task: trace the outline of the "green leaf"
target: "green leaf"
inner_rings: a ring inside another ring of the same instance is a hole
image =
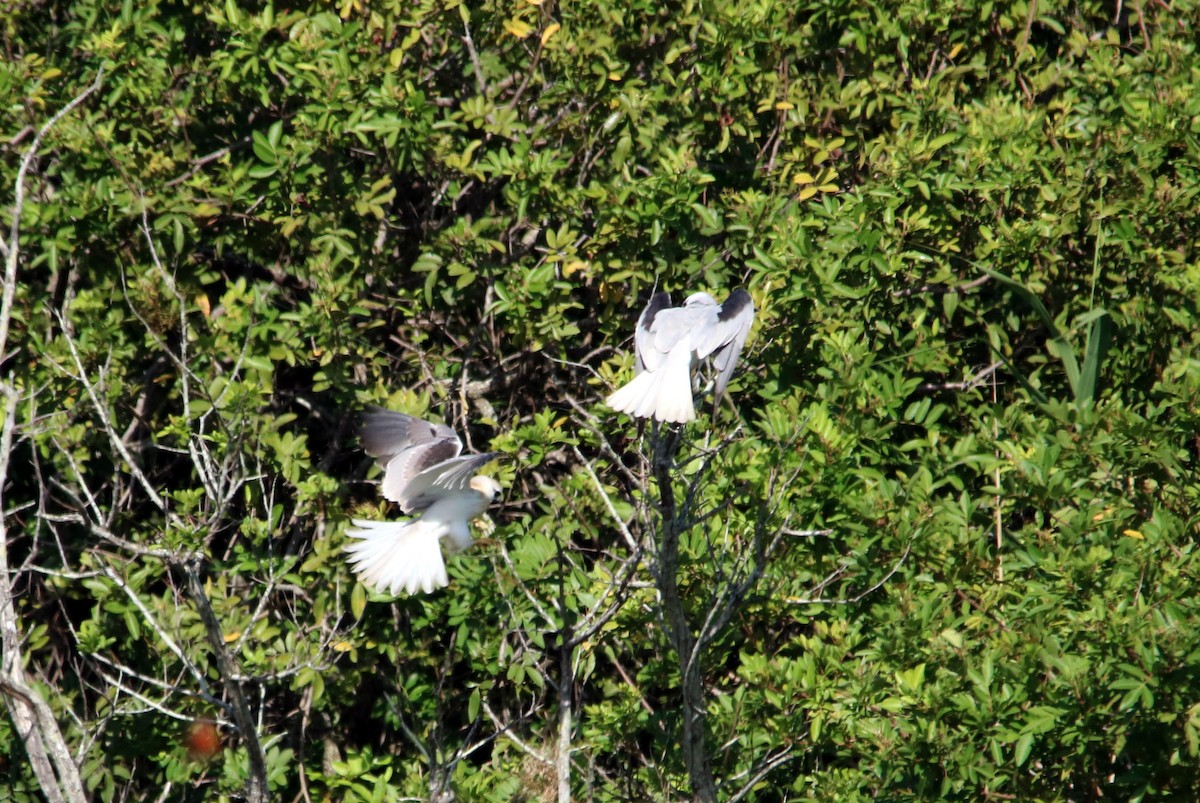
[[[1091,323],[1086,341],[1083,367],[1077,392],[1077,399],[1079,403],[1096,400],[1099,387],[1099,378],[1104,359],[1111,342],[1113,328],[1111,318],[1105,310],[1097,310],[1098,315]]]

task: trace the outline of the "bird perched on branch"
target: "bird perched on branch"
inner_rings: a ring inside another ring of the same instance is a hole
[[[468,522],[482,514],[501,489],[495,479],[475,472],[500,454],[495,452],[461,456],[462,442],[452,428],[381,408],[371,408],[365,416],[360,434],[364,449],[385,470],[380,490],[385,498],[398,504],[404,513],[416,515],[405,521],[375,521],[355,519],[346,534],[356,540],[344,547],[354,571],[367,585],[393,593],[429,593],[448,584],[441,541],[450,555],[466,549],[473,544]]]
[[[694,419],[691,370],[701,360],[710,358],[717,372],[714,391],[714,411],[731,377],[752,325],[755,312],[752,300],[748,292],[740,288],[733,291],[721,305],[711,295],[701,292],[689,296],[681,307],[672,307],[669,294],[656,293],[639,317],[635,335],[636,377],[608,397],[607,404],[614,409],[638,417],[652,417],[662,422],[683,423]]]

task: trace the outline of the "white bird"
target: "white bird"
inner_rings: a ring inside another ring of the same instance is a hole
[[[444,538],[448,555],[470,548],[473,543],[468,522],[484,513],[501,488],[494,478],[476,474],[476,470],[497,457],[499,453],[461,455],[462,442],[452,428],[381,408],[373,408],[366,414],[360,435],[365,450],[385,469],[381,489],[384,498],[397,503],[405,514],[417,514],[405,521],[352,520],[356,529],[348,529],[346,534],[356,540],[344,547],[354,571],[363,582],[379,590],[395,594],[402,590],[411,595],[418,590],[428,593],[449,583],[441,545]]]
[[[639,317],[635,335],[636,377],[608,397],[607,404],[614,409],[638,417],[653,417],[662,422],[683,423],[694,419],[691,370],[701,360],[711,357],[717,372],[714,391],[714,411],[730,379],[753,322],[755,311],[750,294],[739,287],[720,305],[707,293],[696,293],[688,297],[682,307],[671,307],[669,294],[656,293]]]

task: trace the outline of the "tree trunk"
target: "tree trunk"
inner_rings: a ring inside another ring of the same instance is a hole
[[[678,662],[681,686],[682,718],[680,745],[692,790],[693,799],[702,803],[716,803],[717,793],[706,742],[706,713],[701,651],[692,633],[678,587],[678,551],[681,522],[675,499],[670,471],[678,444],[679,431],[673,431],[658,443],[653,460],[654,470],[659,489],[662,523],[658,567],[656,579],[667,627],[667,635]]]

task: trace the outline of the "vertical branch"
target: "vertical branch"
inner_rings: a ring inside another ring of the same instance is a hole
[[[668,430],[664,438],[657,426],[653,434],[652,471],[659,488],[661,535],[657,564],[654,571],[669,641],[679,667],[682,718],[680,743],[694,799],[706,803],[717,800],[718,789],[708,748],[707,714],[703,667],[704,656],[764,574],[768,558],[778,544],[783,532],[774,527],[778,506],[782,504],[782,496],[777,496],[780,478],[774,467],[770,470],[766,493],[759,501],[752,538],[747,548],[739,550],[727,572],[717,565],[715,583],[691,621],[677,582],[681,570],[679,550],[680,537],[701,522],[692,517],[701,490],[716,455],[735,438],[740,427],[707,453],[686,486],[684,497],[678,500],[671,475],[679,449],[681,430]],[[755,777],[788,760],[791,750],[784,750],[751,773]],[[799,473],[799,468],[781,486],[787,488]],[[745,786],[736,795],[743,796],[749,787]]]
[[[558,689],[558,704],[559,730],[555,766],[556,770],[558,803],[569,803],[571,796],[570,774],[572,719],[572,696],[574,687],[573,658],[574,637],[570,609],[567,605],[564,576],[567,569],[561,541],[558,547],[558,596],[559,612],[562,622],[559,640],[559,657],[560,665]]]
[[[997,582],[1004,583],[1002,543],[1002,502],[1000,482],[1000,455],[998,446],[994,452],[997,458],[994,470],[994,484],[997,490],[996,502],[994,512],[994,535],[996,550],[996,563]],[[997,398],[997,383],[995,373],[993,373],[991,379],[993,402],[993,440],[998,444],[998,417],[995,413]]]
[[[698,645],[691,630],[678,586],[679,554],[679,540],[684,523],[682,514],[677,507],[671,473],[680,438],[680,429],[670,428],[663,437],[656,423],[653,444],[652,469],[658,485],[660,502],[661,534],[656,580],[666,621],[667,635],[679,666],[682,702],[681,747],[692,790],[694,800],[709,803],[716,800],[717,794],[706,743],[706,714],[702,671]]]
[[[29,683],[25,673],[21,645],[22,639],[15,606],[11,572],[7,550],[9,534],[5,493],[14,439],[18,394],[11,371],[0,384],[0,393],[3,397],[3,419],[0,434],[0,648],[0,691],[24,745],[43,793],[51,803],[60,801],[81,802],[87,800],[77,766],[50,706]],[[3,290],[0,296],[0,360],[6,353],[15,294],[20,248],[20,227],[24,203],[24,181],[45,136],[50,129],[100,87],[103,74],[101,69],[92,83],[47,121],[37,133],[20,163],[15,183],[11,225],[7,243],[0,239],[0,250],[5,258]]]
[[[442,714],[447,700],[446,685],[452,678],[457,642],[457,630],[452,628],[448,645],[444,654],[433,697],[435,704],[435,714],[427,746],[409,727],[404,726],[406,734],[426,759],[429,766],[429,777],[428,782],[430,803],[453,803],[458,799],[452,783],[457,763],[487,742],[488,738],[472,746],[471,740],[481,720],[477,717],[469,727],[468,732],[450,755],[447,749],[447,717]]]
[[[77,803],[86,800],[81,779],[67,744],[48,704],[29,683],[25,673],[20,647],[22,641],[16,612],[7,550],[8,532],[3,491],[7,483],[7,471],[12,448],[17,399],[16,391],[7,380],[0,388],[4,394],[3,428],[0,434],[0,644],[3,648],[0,663],[0,689],[17,732],[22,740],[41,789],[51,803],[66,801]]]
[[[207,639],[216,659],[222,680],[229,698],[235,723],[248,754],[250,773],[246,788],[246,800],[250,803],[265,803],[268,799],[267,771],[264,753],[252,712],[237,678],[237,668],[227,649],[222,628],[205,591],[200,576],[199,559],[186,562],[182,566],[187,578],[187,587],[205,628]]]
[[[0,355],[6,346],[15,291],[16,275],[19,252],[19,235],[24,203],[24,179],[34,160],[43,139],[50,129],[100,87],[104,71],[100,69],[91,85],[78,95],[48,121],[38,131],[20,163],[14,188],[13,210],[8,243],[0,242],[0,249],[6,258],[3,292],[3,299],[0,303]]]

